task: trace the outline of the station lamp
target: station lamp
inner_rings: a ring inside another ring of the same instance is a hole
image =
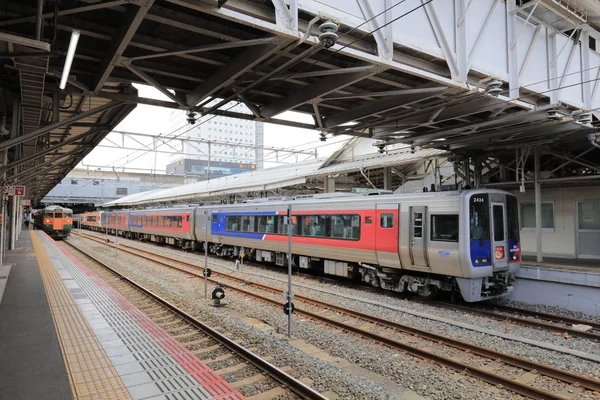
[[[77,30],[73,30],[71,36],[65,62],[63,69],[59,87],[62,91],[65,89],[75,52],[78,42],[81,33]]]

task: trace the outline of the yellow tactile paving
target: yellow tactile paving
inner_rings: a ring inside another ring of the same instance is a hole
[[[30,231],[34,248],[51,312],[53,317],[75,399],[81,400],[104,399],[132,399],[85,318],[79,310],[75,302],[44,249],[36,232]]]

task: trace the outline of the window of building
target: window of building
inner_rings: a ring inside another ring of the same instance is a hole
[[[437,241],[458,242],[459,230],[459,220],[458,215],[454,214],[455,215],[431,215],[431,241]]]
[[[380,216],[380,227],[385,228],[393,228],[394,226],[394,217],[393,213],[382,213]]]
[[[521,203],[521,228],[536,228],[535,203]],[[542,202],[541,215],[542,213],[542,229],[554,229],[554,202]]]
[[[116,188],[116,194],[119,195],[127,195],[128,193],[128,189],[126,188]]]

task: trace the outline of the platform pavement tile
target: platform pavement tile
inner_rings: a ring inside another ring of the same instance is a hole
[[[126,387],[134,386],[153,382],[153,378],[146,372],[137,372],[132,374],[122,375],[121,378],[123,382]]]
[[[138,400],[145,399],[149,397],[161,395],[162,393],[158,387],[153,383],[147,383],[139,385],[127,387],[128,392],[134,400]]]
[[[113,365],[115,366],[123,364],[131,363],[132,362],[136,362],[137,360],[135,356],[131,354],[123,354],[119,355],[109,356],[109,358]]]
[[[143,367],[137,362],[134,362],[125,364],[115,366],[115,369],[119,375],[124,375],[144,371]]]

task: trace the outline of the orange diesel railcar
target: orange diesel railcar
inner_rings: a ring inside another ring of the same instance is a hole
[[[36,228],[42,230],[55,239],[60,239],[68,237],[69,234],[73,227],[73,213],[71,209],[53,205],[54,206],[49,206],[38,212],[34,215],[34,219]]]

